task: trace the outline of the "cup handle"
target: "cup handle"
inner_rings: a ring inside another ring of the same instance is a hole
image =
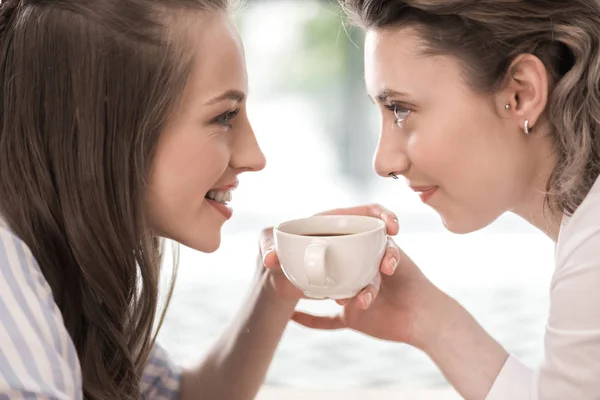
[[[326,271],[325,260],[327,245],[322,243],[313,243],[306,248],[304,262],[309,285],[316,287],[323,288],[327,287],[327,275]]]

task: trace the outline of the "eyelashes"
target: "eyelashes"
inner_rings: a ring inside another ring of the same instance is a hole
[[[395,123],[399,126],[402,127],[402,125],[405,119],[410,115],[411,111],[405,107],[397,103],[391,103],[393,104],[385,105],[385,108],[391,111],[394,115],[396,119]]]
[[[221,126],[231,127],[231,123],[239,113],[240,109],[238,107],[237,109],[228,111],[220,115],[212,120],[211,123],[216,124],[223,125]]]

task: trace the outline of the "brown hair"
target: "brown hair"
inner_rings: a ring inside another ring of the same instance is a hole
[[[84,396],[89,399],[137,399],[140,395],[140,379],[155,339],[153,330],[158,304],[158,285],[161,254],[160,241],[152,235],[145,211],[145,189],[158,138],[187,81],[193,60],[192,48],[187,49],[181,22],[192,20],[193,11],[226,11],[229,0],[3,0],[0,6],[0,213],[14,232],[29,246],[51,288],[81,362]]]
[[[512,61],[520,54],[527,53],[535,55],[543,62],[553,81],[546,113],[555,147],[557,163],[548,181],[546,203],[554,210],[571,214],[584,199],[600,173],[600,8],[598,2],[587,0],[554,1],[538,0],[340,0],[341,5],[357,23],[367,29],[409,26],[415,27],[423,39],[428,53],[454,55],[462,61],[469,84],[482,93],[498,90],[504,82]]]

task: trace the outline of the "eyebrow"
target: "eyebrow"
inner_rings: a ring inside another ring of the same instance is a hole
[[[246,94],[238,90],[229,90],[210,100],[205,104],[208,105],[212,105],[219,102],[227,100],[233,100],[237,102],[238,103],[242,102],[246,97]]]
[[[398,96],[407,96],[406,93],[389,89],[383,89],[376,97],[378,101],[382,102],[386,102],[389,98],[389,97]]]
[[[389,97],[398,96],[407,96],[407,94],[403,92],[393,90],[389,89],[382,89],[375,97],[379,102],[384,103],[388,101]],[[370,95],[368,95],[370,99],[374,102],[373,97],[372,99]]]

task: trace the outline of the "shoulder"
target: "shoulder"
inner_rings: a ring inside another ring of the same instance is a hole
[[[586,251],[595,250],[588,255],[600,260],[600,179],[599,176],[596,182],[582,203],[571,217],[566,219],[561,228],[556,250],[556,257],[557,273],[566,264],[568,259],[572,257],[574,253],[579,253],[578,257],[582,251]]]
[[[38,297],[46,304],[55,306],[51,289],[48,283],[44,277],[28,247],[20,238],[13,234],[6,225],[4,221],[0,218],[0,271],[3,277],[3,282],[10,285],[10,294],[14,296],[33,296]],[[5,295],[0,295],[0,298],[8,297],[9,293],[4,291],[0,291]]]
[[[180,367],[173,363],[168,354],[157,342],[154,347],[143,374],[141,385],[142,395],[147,398],[178,399],[182,371]]]
[[[64,325],[61,313],[54,301],[51,290],[29,249],[26,244],[11,232],[0,218],[0,393],[18,396],[32,393],[53,399],[74,398],[81,398],[81,373],[74,345]]]
[[[539,398],[576,399],[591,398],[600,392],[600,382],[597,378],[600,374],[600,321],[600,293],[599,289],[600,275],[600,179],[573,215],[561,229],[557,249],[556,270],[551,283],[549,319],[546,326],[545,345],[545,358],[537,374]]]

